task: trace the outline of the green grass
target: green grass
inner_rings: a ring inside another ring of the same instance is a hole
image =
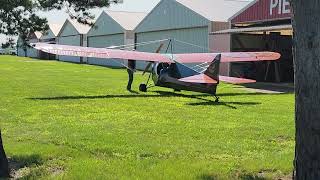
[[[133,94],[126,91],[127,75],[125,70],[50,61],[43,61],[10,56],[0,56],[0,119],[6,151],[13,161],[21,163],[19,167],[26,166],[18,171],[23,178],[64,179],[254,179],[283,177],[291,173],[294,148],[294,94],[273,95],[249,93],[235,86],[221,85],[218,90],[221,97],[221,103],[212,103],[213,98],[205,94],[187,92],[175,93],[170,89],[158,88],[151,89],[148,93]],[[136,76],[134,89],[138,89],[139,83],[144,81],[147,77]]]

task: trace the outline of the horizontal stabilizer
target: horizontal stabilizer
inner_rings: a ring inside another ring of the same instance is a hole
[[[191,76],[184,78],[179,79],[179,81],[187,82],[192,83],[198,83],[211,84],[215,84],[219,83],[215,80],[204,74],[198,74],[200,75]]]
[[[239,78],[224,76],[219,76],[219,79],[220,81],[234,84],[241,84],[254,83],[257,81],[255,80],[241,78]]]

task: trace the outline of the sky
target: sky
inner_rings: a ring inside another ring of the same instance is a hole
[[[123,4],[113,4],[108,8],[103,8],[105,9],[117,11],[123,11],[142,12],[149,12],[161,1],[159,0],[124,0]],[[68,16],[64,11],[59,11],[53,10],[55,11],[45,12],[39,12],[39,15],[47,18],[49,23],[63,23]],[[97,18],[103,9],[95,9],[91,11]],[[6,41],[6,37],[4,35],[0,35],[0,44]]]

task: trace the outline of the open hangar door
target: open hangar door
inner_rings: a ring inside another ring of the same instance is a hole
[[[242,32],[238,29],[238,33],[232,33],[231,38],[231,51],[238,52],[263,51],[272,51],[277,52],[281,54],[281,60],[273,62],[269,61],[259,62],[254,62],[232,63],[230,67],[230,76],[242,77],[246,78],[255,79],[260,82],[293,82],[294,80],[293,58],[292,55],[292,30],[288,28],[289,29],[285,29],[266,31],[261,30],[260,31],[258,27],[254,32],[254,28],[251,32]]]

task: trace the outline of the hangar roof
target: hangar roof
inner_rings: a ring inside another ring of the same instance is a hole
[[[211,21],[224,22],[228,22],[229,18],[248,5],[252,0],[176,0],[176,1],[185,6],[204,17]]]
[[[88,32],[91,28],[91,26],[79,23],[77,20],[69,19],[68,20],[76,29],[79,33],[80,34],[87,34]]]
[[[120,25],[126,30],[134,30],[139,23],[146,17],[147,13],[141,12],[135,12],[117,11],[105,11],[108,15]]]
[[[87,34],[88,32],[91,28],[91,26],[79,23],[79,22],[76,21],[78,20],[74,20],[67,18],[60,29],[59,34],[58,32],[57,36],[66,36],[82,34]]]
[[[173,29],[180,29],[194,27],[203,27],[208,26],[209,22],[228,22],[229,18],[248,5],[253,0],[161,0],[136,28],[135,30],[137,33],[144,32],[148,32],[164,30]]]
[[[40,39],[49,39],[57,37],[62,27],[62,24],[49,24],[49,30],[47,32],[43,33]]]

